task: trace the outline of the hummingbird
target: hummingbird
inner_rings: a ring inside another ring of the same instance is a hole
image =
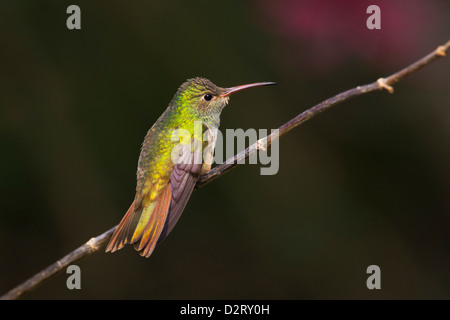
[[[142,145],[138,163],[136,192],[133,202],[115,230],[105,252],[114,252],[122,248],[127,244],[133,244],[135,249],[144,257],[149,257],[154,250],[155,246],[167,237],[179,219],[191,195],[198,180],[202,174],[210,170],[215,146],[216,134],[220,124],[220,116],[223,109],[228,103],[230,95],[237,92],[248,88],[276,84],[272,82],[261,82],[236,86],[227,88],[218,87],[209,80],[204,78],[197,77],[188,80],[180,86],[167,108],[147,133]]]

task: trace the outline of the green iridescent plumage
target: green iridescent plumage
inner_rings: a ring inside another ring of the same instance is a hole
[[[117,228],[106,250],[113,252],[121,248],[126,244],[133,243],[140,254],[146,257],[150,256],[156,244],[164,239],[171,231],[181,214],[201,173],[210,169],[210,163],[202,157],[212,159],[215,142],[214,135],[210,133],[218,129],[220,122],[220,115],[222,110],[228,102],[230,94],[254,86],[268,85],[274,83],[258,83],[229,88],[220,88],[205,78],[194,78],[187,81],[180,87],[165,111],[155,123],[148,132],[142,145],[137,172],[137,183],[135,199]],[[204,142],[204,135],[206,131],[214,138]],[[210,147],[206,155],[201,152],[209,145]],[[173,135],[182,131],[185,135]]]

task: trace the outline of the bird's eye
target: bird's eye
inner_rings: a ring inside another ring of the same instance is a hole
[[[204,100],[209,101],[212,99],[212,95],[211,94],[207,94],[205,95],[204,96]]]

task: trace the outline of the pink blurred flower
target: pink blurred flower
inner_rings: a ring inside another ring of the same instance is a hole
[[[317,71],[328,70],[349,59],[358,59],[370,64],[385,66],[403,64],[410,62],[440,44],[439,30],[446,14],[443,3],[439,1],[407,0],[384,1],[380,0],[320,0],[313,1],[287,0],[281,1],[261,0],[256,3],[261,7],[267,18],[259,22],[271,32],[287,41],[291,50],[292,59],[302,60],[302,65],[309,65]],[[366,25],[366,21],[370,15],[366,11],[370,5],[379,5],[381,12],[381,30],[369,30]]]

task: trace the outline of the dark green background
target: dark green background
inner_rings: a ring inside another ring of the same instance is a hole
[[[346,18],[330,20],[328,26],[363,48],[373,42],[371,56],[347,49],[346,44],[326,46],[336,35],[311,34],[303,39],[284,35],[266,7],[283,1],[38,1],[19,0],[0,3],[0,234],[0,295],[90,239],[117,224],[134,197],[137,161],[142,138],[167,105],[180,84],[186,79],[201,75],[224,87],[259,81],[278,81],[278,86],[250,90],[234,96],[222,115],[222,128],[276,128],[309,107],[337,93],[393,73],[449,40],[450,22],[423,16],[413,22],[424,34],[406,33],[381,49],[377,46],[381,38],[395,34],[399,27],[383,19],[391,14],[381,1],[369,1],[359,10],[348,10]],[[449,60],[445,57],[396,85],[394,95],[379,92],[361,96],[326,112],[286,135],[280,142],[280,171],[274,176],[259,176],[259,165],[242,165],[194,194],[175,229],[149,259],[142,259],[130,246],[114,254],[97,253],[79,262],[82,274],[82,290],[67,290],[64,272],[25,297],[33,299],[245,299],[450,298],[450,129]],[[382,30],[368,31],[364,7],[379,2],[382,11]],[[436,13],[448,14],[450,7],[446,1],[401,1],[406,15],[418,6],[433,6]],[[81,6],[83,29],[71,31],[66,28],[66,7],[72,3]],[[371,291],[366,288],[366,268],[373,263],[381,267],[382,290]],[[329,13],[330,1],[320,1],[324,7],[315,14]],[[399,53],[390,48],[404,48],[401,38],[409,41],[406,50]],[[339,29],[339,20],[352,24],[352,29]],[[330,63],[340,49],[342,58]],[[354,0],[341,2],[350,9]]]

